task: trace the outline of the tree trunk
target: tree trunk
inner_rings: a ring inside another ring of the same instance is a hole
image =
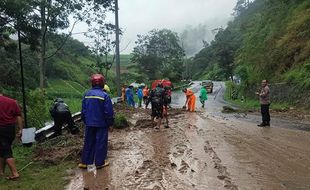
[[[39,58],[39,72],[40,88],[42,91],[45,86],[45,61],[46,43],[46,32],[47,28],[46,23],[46,2],[47,1],[43,0],[41,2],[41,36]]]

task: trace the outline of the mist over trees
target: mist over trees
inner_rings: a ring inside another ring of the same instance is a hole
[[[192,26],[187,26],[184,30],[180,35],[181,46],[184,48],[186,56],[189,57],[194,55],[200,51],[202,49],[209,39],[212,39],[214,35],[212,33],[207,24],[198,24],[200,25],[194,27]]]
[[[247,1],[243,0],[239,0],[235,9],[234,20],[228,23],[227,28],[218,30],[214,40],[194,56],[193,60],[190,65],[190,70],[195,78],[201,78],[217,80],[227,80],[233,75],[239,76],[244,86],[256,85],[261,79],[268,79],[272,82],[288,82],[296,85],[303,89],[309,89],[310,87],[310,23],[310,1],[306,0],[295,1],[291,0],[276,0],[272,1],[266,0]]]
[[[73,28],[77,22],[84,21],[90,26],[95,23],[100,24],[104,23],[105,13],[109,10],[113,10],[112,0],[101,0],[97,1],[79,0],[53,0],[55,1],[47,0],[4,0],[0,2],[0,41],[8,40],[8,37],[20,31],[22,35],[23,44],[29,44],[31,50],[37,54],[38,60],[40,88],[44,88],[46,84],[46,68],[47,60],[54,56],[62,47],[71,34],[72,30],[67,36],[59,47],[56,47],[53,52],[48,47],[48,43],[53,33],[57,33],[58,30],[68,28],[71,23]],[[74,24],[69,22],[69,17],[72,16],[75,20]]]

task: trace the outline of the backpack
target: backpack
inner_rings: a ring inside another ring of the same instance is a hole
[[[151,98],[152,96],[151,101],[154,102],[162,104],[163,103],[164,95],[164,89],[162,88],[157,88],[159,87],[155,88],[156,89],[152,90]]]

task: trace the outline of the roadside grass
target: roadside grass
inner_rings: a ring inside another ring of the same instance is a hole
[[[121,54],[120,57],[120,65],[124,71],[124,69],[126,70],[128,66],[132,65],[131,60],[132,55],[130,54]],[[111,69],[114,70],[115,70],[116,65],[117,64],[113,63]],[[108,59],[112,60],[113,57],[112,56],[108,56]]]
[[[122,129],[128,127],[129,125],[128,121],[125,115],[121,114],[116,114],[114,122],[113,127],[117,129]]]
[[[256,99],[254,99],[244,98],[242,101],[240,97],[237,97],[237,99],[232,99],[230,96],[230,91],[229,89],[231,85],[226,83],[227,88],[224,95],[224,100],[234,105],[237,105],[241,110],[246,111],[260,110],[260,103],[258,98]],[[289,108],[293,106],[288,103],[275,102],[271,102],[270,107],[270,109],[277,111],[281,111],[289,109]]]
[[[82,86],[77,84],[77,83],[70,81],[59,79],[50,79],[49,82],[48,88],[46,89],[48,97],[53,96],[54,99],[57,96],[61,98],[78,98],[82,96],[86,90],[87,89]]]
[[[59,164],[48,163],[34,160],[34,152],[36,145],[30,148],[22,146],[21,144],[14,144],[13,147],[14,156],[16,160],[17,169],[20,170],[20,178],[16,181],[10,181],[0,176],[0,190],[40,190],[45,189],[62,190],[68,182],[67,174],[66,170],[77,166],[74,160],[69,161],[65,160]],[[45,103],[47,107],[51,106],[55,98],[59,97],[64,99],[70,108],[71,112],[75,113],[81,110],[82,96],[89,87],[79,83],[70,80],[56,79],[48,79],[48,86],[46,89],[46,93],[48,98]],[[131,55],[126,55],[125,57],[121,56],[121,65],[128,65]],[[78,73],[74,77],[79,79],[79,81],[89,81],[89,75],[81,75]],[[91,61],[82,59],[81,61],[85,66],[85,70],[87,69],[87,65],[91,65]],[[124,126],[124,117],[120,116],[118,120],[121,126]],[[6,168],[5,176],[9,176],[10,172],[8,168]]]
[[[83,96],[87,89],[87,88],[75,82],[59,79],[52,79],[50,80],[49,81],[49,85],[47,89],[47,94],[49,98],[51,101],[50,105],[51,105],[53,100],[58,97],[63,99],[65,102],[69,107],[71,112],[74,113],[81,111],[81,105]]]
[[[80,99],[76,98],[65,98],[64,100],[67,105],[68,105],[70,110],[72,114],[78,112],[82,111],[81,110],[82,104],[82,96]]]
[[[64,189],[64,186],[69,182],[65,178],[68,174],[66,173],[66,169],[72,168],[76,165],[71,161],[65,161],[58,165],[47,165],[41,162],[35,161],[33,159],[33,153],[34,147],[29,148],[21,145],[14,145],[13,151],[15,156],[16,160],[17,169],[23,171],[20,171],[20,178],[16,181],[9,181],[4,178],[0,178],[0,190],[38,190],[47,189],[60,190]],[[6,166],[6,173],[5,171],[6,176],[11,175],[9,170]]]

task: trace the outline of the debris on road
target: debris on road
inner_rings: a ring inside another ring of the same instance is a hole
[[[223,106],[222,113],[235,113],[239,111],[229,106]]]

